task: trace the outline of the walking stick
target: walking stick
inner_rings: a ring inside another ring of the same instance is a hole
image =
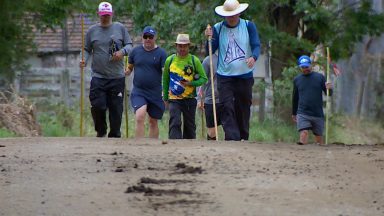
[[[124,97],[124,105],[125,111],[124,109],[125,115],[125,124],[126,134],[126,138],[130,137],[129,136],[129,126],[128,122],[129,124],[128,117],[128,99],[127,90],[128,76],[125,76],[125,80]],[[129,67],[128,66],[128,58],[129,57],[125,56],[125,68]]]
[[[327,89],[326,92],[326,133],[325,144],[328,145],[329,133],[329,122],[330,104],[329,89]],[[329,47],[326,48],[327,56],[327,66],[326,70],[327,76],[327,82],[329,82],[330,78],[330,56]]]
[[[81,88],[80,97],[80,137],[83,137],[83,129],[84,103],[84,68],[82,65],[80,73],[80,90]],[[85,15],[81,14],[81,53],[81,57],[83,63],[84,61],[84,16]]]
[[[213,109],[214,119],[215,133],[216,141],[218,141],[218,133],[216,109],[215,95],[214,84],[214,78],[212,54],[212,36],[209,36],[208,39],[209,52],[210,66],[211,87],[212,91]],[[207,28],[210,29],[211,29],[211,27],[208,23]]]

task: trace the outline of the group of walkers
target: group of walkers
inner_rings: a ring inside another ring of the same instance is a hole
[[[123,109],[123,97],[125,89],[125,77],[134,72],[133,87],[130,97],[131,104],[134,110],[136,126],[135,137],[140,138],[145,136],[145,122],[148,115],[149,138],[159,138],[158,120],[162,118],[167,106],[169,110],[169,139],[196,139],[196,127],[195,118],[197,106],[206,112],[207,140],[215,140],[217,135],[214,129],[216,119],[218,125],[222,125],[226,140],[248,140],[249,134],[252,99],[253,73],[255,65],[260,53],[260,42],[256,26],[252,21],[240,18],[241,13],[247,9],[248,4],[240,3],[236,0],[226,0],[223,5],[215,8],[215,13],[225,19],[212,27],[207,27],[204,33],[208,39],[206,46],[207,54],[210,47],[213,54],[205,58],[202,64],[197,56],[190,53],[191,42],[188,34],[179,33],[175,42],[176,54],[167,55],[166,51],[156,44],[157,32],[152,26],[146,26],[142,32],[142,44],[133,48],[132,41],[126,28],[120,22],[112,22],[113,12],[111,3],[103,2],[99,4],[98,13],[100,22],[90,27],[86,33],[84,50],[85,60],[80,62],[80,67],[85,67],[88,60],[92,56],[92,77],[89,96],[95,129],[98,137],[121,137],[120,131]],[[316,136],[316,141],[321,142],[322,129],[321,124],[322,116],[317,103],[322,99],[321,92],[332,86],[325,83],[324,77],[315,76],[308,65],[300,62],[299,66],[303,69],[303,76],[295,79],[295,84],[293,102],[293,119],[298,121],[298,129],[300,133],[300,143],[305,144],[308,131],[313,129]],[[202,86],[200,90],[204,96],[204,100],[196,101],[198,86]],[[108,110],[109,116],[109,123],[110,129],[107,135],[107,129],[106,116]],[[214,74],[214,80],[210,80],[210,73],[211,61]],[[124,67],[123,56],[128,56],[128,66]],[[215,95],[212,95],[211,82],[214,82]],[[217,119],[213,114],[214,107],[216,107]]]

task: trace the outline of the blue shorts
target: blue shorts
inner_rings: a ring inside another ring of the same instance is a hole
[[[324,118],[322,117],[315,117],[301,114],[297,114],[297,129],[298,131],[307,130],[312,130],[313,134],[317,136],[321,136],[323,135],[324,127]]]
[[[145,105],[147,105],[147,112],[150,117],[154,119],[161,119],[165,110],[165,106],[163,100],[161,99],[156,100],[147,98],[147,97],[141,95],[135,94],[131,94],[130,97],[131,104],[134,109],[134,113],[135,112],[141,107]]]

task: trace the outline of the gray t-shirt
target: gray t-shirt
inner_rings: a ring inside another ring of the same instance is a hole
[[[203,88],[203,92],[205,97],[204,99],[204,103],[209,104],[213,104],[212,94],[211,85],[210,65],[210,60],[208,55],[203,61],[202,65],[206,73],[208,78],[208,82],[200,88]],[[213,73],[214,77],[215,103],[219,103],[219,99],[218,95],[216,75],[217,66],[217,62],[218,56],[215,54],[212,55]]]
[[[112,61],[111,57],[113,53],[119,50],[123,51],[124,55],[128,55],[132,48],[132,41],[128,32],[126,28],[122,24],[118,22],[113,22],[109,27],[103,27],[99,24],[92,25],[87,32],[85,40],[85,58],[86,62],[91,55],[92,57],[92,66],[91,64],[92,77],[104,78],[109,79],[114,79],[124,77],[124,60],[116,61]]]

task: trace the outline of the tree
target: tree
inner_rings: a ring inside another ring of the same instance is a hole
[[[334,60],[341,58],[348,57],[353,51],[354,44],[362,39],[364,35],[380,35],[384,30],[384,15],[375,13],[372,9],[370,0],[352,1],[320,0],[270,0],[258,1],[244,0],[240,2],[249,2],[249,7],[242,17],[253,20],[257,25],[264,49],[268,43],[272,41],[272,76],[273,80],[280,79],[284,67],[291,65],[296,59],[298,55],[312,53],[317,45],[322,44],[330,47]],[[14,76],[16,70],[22,66],[22,62],[28,55],[28,51],[32,51],[31,36],[32,28],[45,28],[57,25],[62,25],[65,17],[75,13],[82,12],[94,15],[97,6],[93,0],[68,1],[64,0],[15,0],[11,1],[1,0],[2,7],[0,7],[0,19],[4,22],[0,22],[0,45],[7,55],[0,55],[0,70],[7,73],[9,77]],[[116,16],[130,16],[134,21],[136,32],[140,33],[142,28],[146,25],[151,25],[159,29],[159,38],[164,47],[170,51],[174,51],[174,43],[177,33],[183,32],[189,33],[197,51],[202,51],[206,39],[203,32],[207,24],[213,24],[222,19],[213,12],[216,6],[223,4],[224,0],[117,0],[113,2]],[[35,18],[33,19],[25,19],[26,14]]]
[[[384,15],[375,13],[372,9],[370,0],[364,0],[350,4],[346,3],[342,4],[338,1],[326,0],[273,0],[257,1],[243,0],[249,3],[249,7],[243,16],[254,21],[257,25],[264,48],[271,41],[273,51],[272,76],[274,80],[281,78],[282,69],[291,62],[295,62],[297,55],[312,53],[317,45],[322,44],[330,47],[335,60],[347,57],[353,52],[354,44],[362,39],[364,35],[380,35],[384,30]],[[136,28],[141,29],[144,25],[151,24],[158,28],[160,37],[167,44],[172,44],[177,32],[184,31],[189,33],[193,41],[199,45],[204,45],[203,31],[208,23],[212,24],[220,20],[220,17],[214,14],[214,8],[224,2],[223,0],[206,1],[202,0],[175,0],[171,1],[163,0],[135,0],[129,6]]]
[[[65,18],[81,11],[90,12],[92,9],[92,5],[87,0],[77,1],[55,0],[1,0],[0,15],[0,49],[4,52],[0,57],[0,70],[2,75],[11,83],[15,76],[17,71],[26,69],[25,61],[29,55],[35,51],[35,48],[33,43],[34,31],[52,27],[62,25]]]
[[[384,14],[378,14],[372,9],[370,0],[352,1],[320,0],[266,0],[262,1],[240,0],[249,3],[249,8],[243,13],[242,17],[252,20],[256,23],[264,50],[266,51],[268,44],[272,44],[272,54],[271,69],[275,92],[279,91],[282,85],[286,85],[283,89],[287,89],[291,84],[291,80],[279,80],[290,79],[283,76],[284,68],[295,65],[298,55],[313,53],[318,45],[329,46],[334,60],[348,57],[353,53],[354,45],[367,35],[378,36],[384,31]],[[222,19],[213,12],[215,7],[223,4],[224,0],[205,1],[201,0],[184,0],[162,1],[147,0],[141,1],[137,0],[130,8],[136,27],[141,28],[147,24],[151,24],[158,28],[160,37],[168,47],[172,47],[176,32],[184,31],[190,34],[193,42],[202,47],[205,43],[203,32],[208,23],[212,24]],[[285,118],[290,115],[289,104],[279,104],[279,100],[275,100],[275,109],[280,111],[279,116]]]

